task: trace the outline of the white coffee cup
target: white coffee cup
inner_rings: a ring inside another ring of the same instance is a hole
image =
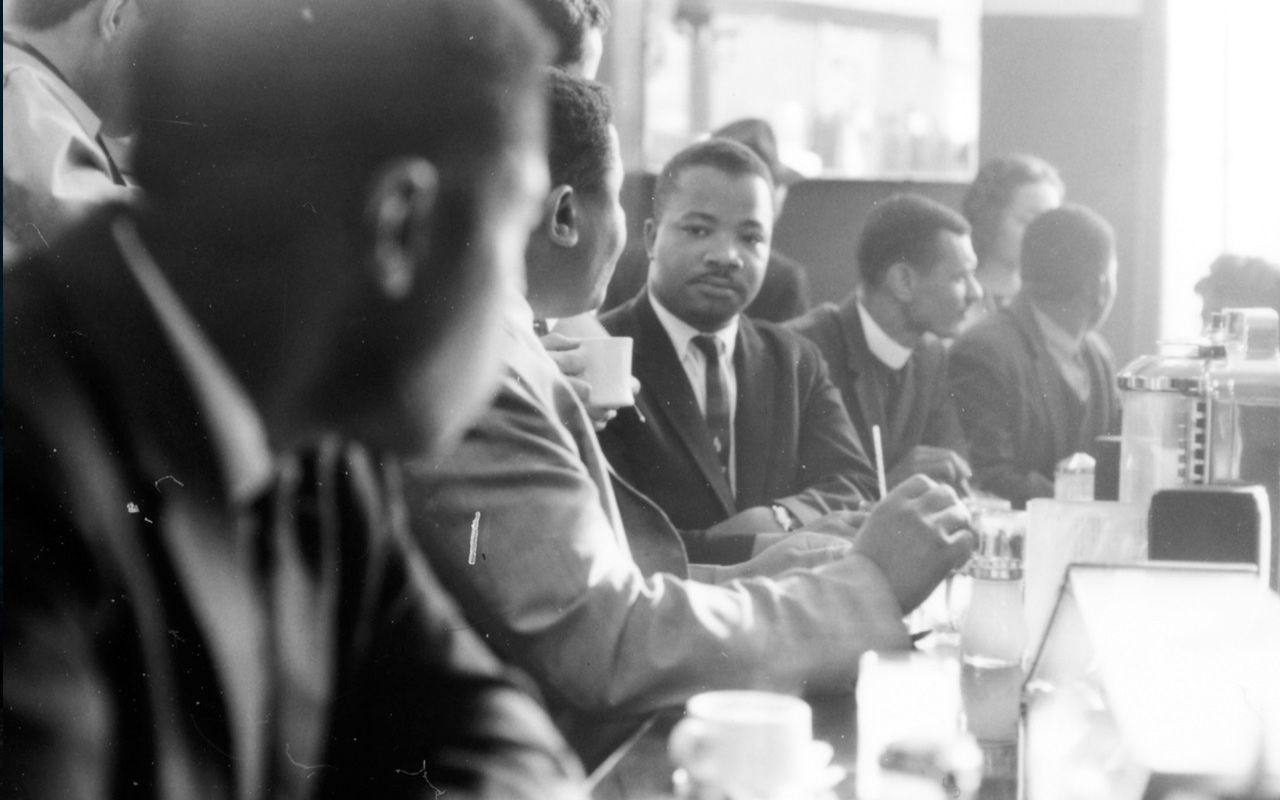
[[[616,408],[633,405],[631,365],[633,341],[631,337],[593,337],[580,339],[580,351],[585,363],[583,377],[591,386],[589,405],[605,408]]]
[[[752,691],[717,691],[695,695],[686,704],[686,716],[673,730],[668,744],[672,761],[687,771],[691,781],[714,788],[728,797],[770,800],[794,794],[824,768],[831,756],[830,746],[812,739],[812,709],[802,700],[786,695]]]

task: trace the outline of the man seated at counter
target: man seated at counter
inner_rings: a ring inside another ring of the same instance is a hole
[[[949,382],[970,447],[971,462],[980,488],[1010,500],[1020,509],[1031,498],[1052,496],[1056,464],[1076,451],[1097,455],[1097,436],[1118,433],[1120,406],[1111,351],[1097,331],[1114,302],[1117,269],[1112,228],[1100,215],[1082,206],[1069,204],[1040,214],[1027,228],[1021,254],[1023,288],[1010,306],[984,318],[960,336],[950,352]]]
[[[976,260],[970,240],[968,223],[956,212],[921,195],[901,193],[876,204],[862,229],[856,253],[861,287],[838,306],[828,302],[786,325],[818,344],[862,442],[872,442],[872,425],[881,428],[889,487],[918,472],[961,489],[972,473],[963,455],[968,449],[946,382],[947,348],[939,337],[955,337],[970,306],[983,296],[974,274]]]
[[[622,165],[603,87],[561,74],[551,78],[551,191],[527,251],[529,308],[508,326],[505,350],[508,371],[497,401],[448,458],[413,463],[408,491],[417,538],[488,644],[536,678],[569,739],[583,750],[597,746],[599,721],[673,706],[704,689],[847,690],[853,685],[858,657],[867,650],[901,650],[910,646],[901,617],[969,553],[970,537],[948,544],[943,537],[964,528],[968,517],[950,489],[918,476],[882,501],[851,541],[815,536],[791,537],[745,567],[689,566],[676,531],[658,509],[612,475],[578,396],[540,345],[531,324],[539,311],[582,312],[595,307],[621,247],[622,223],[618,197]],[[748,569],[774,576],[747,578]]]
[[[759,291],[768,260],[774,215],[772,178],[766,165],[748,148],[730,140],[710,139],[682,150],[661,170],[655,192],[654,217],[645,223],[646,247],[650,261],[648,283],[634,299],[600,317],[610,334],[634,338],[633,370],[641,385],[635,412],[622,414],[599,434],[605,452],[620,475],[659,505],[680,530],[702,532],[685,540],[693,560],[730,564],[751,556],[758,531],[790,531],[836,509],[857,508],[862,499],[875,497],[876,478],[817,347],[791,330],[741,314]]]
[[[498,370],[498,299],[518,283],[519,250],[546,185],[539,66],[544,46],[531,18],[496,0],[312,0],[302,3],[216,0],[167,5],[141,45],[139,178],[154,202],[137,210],[106,206],[57,243],[57,252],[6,266],[4,281],[5,532],[5,788],[14,798],[294,798],[586,798],[580,766],[542,709],[510,681],[408,541],[393,453],[447,450],[492,395]]]

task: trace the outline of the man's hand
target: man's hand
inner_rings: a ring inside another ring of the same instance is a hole
[[[585,371],[585,360],[581,353],[579,340],[552,331],[539,339],[542,345],[576,393],[586,409],[596,431],[601,431],[616,414],[616,409],[593,406],[590,401],[591,386],[582,376]]]
[[[972,471],[966,460],[954,451],[949,449],[924,445],[918,445],[891,467],[887,477],[888,484],[891,488],[899,485],[914,474],[925,475],[938,482],[948,484],[959,490],[968,485],[968,481],[972,478]]]
[[[761,531],[756,533],[752,556],[757,557],[765,553],[768,549],[789,537],[805,534],[823,538],[836,537],[850,542],[856,537],[861,526],[869,516],[867,511],[846,511],[842,510],[829,513],[790,533]],[[770,511],[770,522],[766,523],[762,515],[754,512],[748,517],[743,517],[751,508],[720,524],[725,525],[731,523],[742,533],[746,533],[753,520],[759,525],[770,524],[773,531],[778,529]]]
[[[716,582],[760,576],[774,576],[791,569],[807,569],[844,558],[854,547],[849,539],[810,531],[802,531],[791,534],[765,534],[757,537],[757,542],[768,541],[769,545],[751,559],[743,563],[717,569]]]
[[[856,511],[842,510],[829,513],[804,526],[802,530],[826,534],[852,540],[856,537],[870,514],[866,511]]]
[[[556,332],[551,332],[541,337],[540,342],[549,355],[556,364],[562,374],[570,378],[579,378],[585,372],[585,360],[581,353],[579,340],[564,335]],[[579,381],[585,385],[585,381]]]
[[[949,573],[966,562],[975,544],[969,513],[952,488],[922,475],[916,475],[903,482],[878,503],[862,527],[853,544],[853,551],[872,560],[886,576],[905,615],[918,606]]]

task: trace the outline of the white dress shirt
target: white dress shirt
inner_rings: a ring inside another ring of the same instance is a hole
[[[670,339],[679,358],[704,418],[706,414],[706,377],[707,361],[705,355],[693,342],[694,337],[710,332],[700,331],[677,317],[663,306],[651,292],[649,298],[657,317]],[[734,447],[737,399],[737,387],[736,374],[733,363],[739,326],[739,317],[735,315],[728,325],[713,333],[719,343],[721,376],[724,381],[729,408],[730,430],[729,484],[736,490],[736,466],[734,456]]]
[[[132,197],[133,190],[114,183],[108,154],[98,139],[102,122],[75,92],[36,57],[6,42],[3,47],[3,119],[4,247],[6,258],[25,248],[42,249],[94,206],[109,200]]]
[[[866,309],[860,301],[856,304],[868,348],[875,357],[892,370],[899,371],[905,367],[913,352],[912,348],[904,347],[883,330]]]

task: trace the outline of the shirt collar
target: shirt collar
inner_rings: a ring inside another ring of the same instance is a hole
[[[913,352],[911,348],[904,347],[883,330],[865,308],[861,302],[857,301],[856,305],[868,348],[875,357],[891,369],[895,371],[902,369],[908,362]]]
[[[678,356],[682,361],[688,352],[692,339],[705,333],[684,322],[663,306],[654,294],[650,291],[649,298],[656,315],[672,342]],[[712,334],[722,343],[724,357],[731,363],[734,355],[738,331],[740,324],[740,315],[735,315],[727,325]]]
[[[59,99],[88,135],[92,138],[98,136],[102,125],[101,120],[66,82],[62,77],[54,72],[39,58],[6,41],[3,47],[3,59],[6,81],[10,67],[20,64],[28,66],[46,76],[54,83]],[[6,29],[6,34],[20,41],[21,37],[14,31]]]
[[[1073,359],[1078,356],[1082,348],[1084,335],[1074,336],[1037,307],[1034,303],[1030,303],[1030,308],[1034,316],[1048,348],[1052,352]]]

